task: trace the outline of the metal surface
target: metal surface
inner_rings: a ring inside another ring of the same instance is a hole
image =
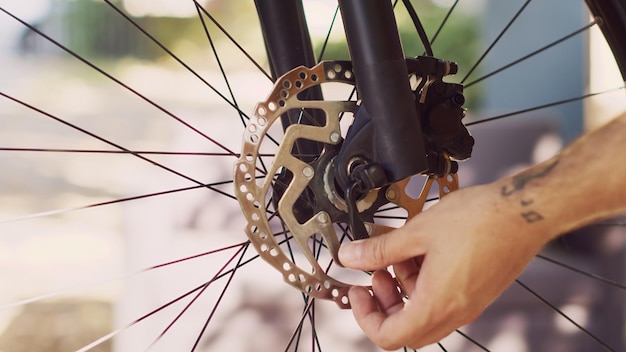
[[[313,297],[332,300],[343,308],[350,308],[347,294],[350,284],[338,280],[328,275],[326,269],[321,267],[309,244],[312,238],[319,237],[336,263],[340,242],[331,213],[321,210],[317,211],[304,221],[297,219],[293,210],[297,201],[310,188],[313,179],[326,180],[316,196],[327,198],[329,204],[336,206],[335,211],[345,211],[345,205],[326,179],[327,175],[319,175],[332,168],[332,155],[326,155],[330,161],[326,164],[305,163],[294,153],[294,142],[304,139],[321,143],[326,146],[323,152],[332,149],[342,143],[339,116],[347,112],[352,112],[358,107],[355,101],[305,101],[298,98],[299,93],[309,88],[328,82],[337,82],[355,85],[350,62],[323,62],[312,68],[298,67],[280,78],[266,101],[259,103],[254,110],[255,116],[248,125],[243,137],[243,151],[235,166],[234,182],[236,195],[247,221],[245,232],[261,257],[281,273],[287,283]],[[323,110],[326,122],[318,126],[295,124],[288,127],[270,166],[266,156],[261,163],[261,155],[265,144],[271,144],[266,134],[286,111],[309,109]],[[407,210],[410,218],[420,212],[433,182],[437,181],[440,185],[440,194],[444,195],[459,187],[455,174],[439,178],[431,176],[421,196],[416,200],[406,194],[407,179],[391,185],[385,194],[389,201]],[[291,238],[307,261],[307,265],[297,265],[281,247],[275,234],[278,230],[270,224],[270,219],[275,217],[274,211],[268,208],[278,176],[287,169],[292,175],[288,185],[280,185],[284,190],[275,208],[283,224],[289,231]],[[373,190],[357,203],[360,211],[369,207],[376,207],[374,199],[378,197],[379,190]],[[393,228],[369,222],[365,225],[371,237],[386,232]],[[325,159],[323,154],[318,160]]]

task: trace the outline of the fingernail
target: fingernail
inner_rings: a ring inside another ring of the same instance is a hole
[[[359,240],[341,245],[338,255],[341,263],[348,266],[355,263],[360,258],[361,248],[361,244],[362,240]]]

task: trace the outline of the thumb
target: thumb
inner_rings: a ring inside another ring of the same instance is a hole
[[[340,248],[338,254],[341,265],[352,269],[369,271],[383,269],[390,265],[397,264],[424,253],[423,246],[416,242],[417,237],[416,234],[412,234],[404,228],[400,228],[385,234],[363,240],[359,240],[343,244]]]

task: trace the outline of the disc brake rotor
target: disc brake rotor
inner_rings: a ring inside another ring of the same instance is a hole
[[[326,204],[326,208],[318,206],[309,218],[303,221],[295,216],[293,210],[299,200],[310,194],[312,181],[326,178],[322,175],[315,175],[329,169],[330,161],[325,165],[304,162],[294,154],[294,144],[300,139],[318,142],[326,146],[322,154],[337,147],[341,142],[340,116],[356,111],[357,103],[352,101],[316,101],[300,100],[297,95],[309,88],[323,83],[336,82],[355,85],[350,61],[321,62],[313,68],[299,67],[287,73],[278,80],[267,100],[256,105],[254,115],[244,132],[242,153],[235,166],[234,181],[236,195],[247,221],[245,232],[261,257],[281,273],[287,283],[315,298],[334,300],[341,308],[350,308],[347,292],[351,285],[328,275],[328,270],[321,267],[315,247],[326,246],[334,262],[338,263],[337,255],[342,238],[337,234],[338,213],[345,212],[345,205],[337,192],[328,189],[334,186],[325,181],[325,187],[317,187],[314,196]],[[421,212],[433,183],[439,183],[439,195],[443,196],[458,188],[458,180],[456,174],[443,177],[429,176],[420,195],[416,200],[405,193],[409,180],[405,179],[387,187],[384,196],[386,200],[406,210],[410,218]],[[267,161],[270,157],[262,152],[268,149],[264,145],[272,143],[268,133],[279,131],[280,116],[292,109],[304,113],[304,109],[314,109],[324,111],[325,125],[292,124],[287,129],[270,166]],[[281,247],[281,242],[292,241],[298,245],[297,249],[306,259],[308,265],[298,265]],[[360,200],[358,204],[359,211],[375,206],[378,190],[374,190]],[[390,231],[390,227],[376,224],[372,221],[365,224],[370,236],[374,236]],[[277,203],[271,197],[277,197],[274,187],[280,182],[277,176],[287,171],[292,174],[286,184],[279,184],[283,192]],[[283,224],[279,227],[269,222],[278,216]],[[329,205],[334,209],[327,212]]]

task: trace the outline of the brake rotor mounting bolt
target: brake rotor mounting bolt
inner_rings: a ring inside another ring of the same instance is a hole
[[[338,143],[339,142],[341,137],[339,133],[337,132],[332,132],[330,136],[330,140],[334,143]]]
[[[458,93],[459,94],[455,94],[452,98],[452,102],[456,105],[460,107],[461,106],[465,103],[465,98],[462,94]]]
[[[326,212],[322,212],[317,215],[317,221],[322,224],[327,224],[329,221],[329,217],[327,213]]]
[[[314,174],[314,171],[312,167],[308,166],[303,169],[302,174],[307,178],[312,178]]]

